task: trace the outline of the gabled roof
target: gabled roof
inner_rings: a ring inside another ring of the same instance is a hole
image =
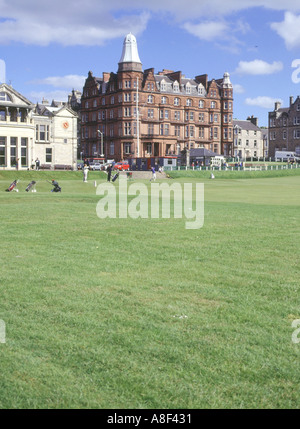
[[[190,157],[196,158],[197,157],[212,157],[217,156],[219,155],[205,148],[195,148],[190,150]]]
[[[288,114],[288,113],[290,109],[291,108],[280,108],[276,111],[281,114],[285,113]]]
[[[77,116],[77,113],[70,108],[69,106],[65,105],[57,107],[50,106],[46,105],[41,105],[37,104],[36,106],[35,113],[42,116],[53,116],[57,115],[64,110],[66,110],[70,113],[75,116]]]
[[[34,108],[34,104],[25,97],[24,96],[9,85],[3,83],[1,84],[0,85],[0,92],[4,92],[8,94],[12,100],[11,102],[6,101],[4,102],[0,102],[0,105],[4,105],[9,103],[9,105],[12,105],[16,107],[27,107],[32,109]]]
[[[255,131],[261,131],[261,128],[260,128],[252,123],[251,121],[247,120],[235,120],[234,118],[233,123],[234,127],[239,127],[243,130],[250,131],[250,130]]]

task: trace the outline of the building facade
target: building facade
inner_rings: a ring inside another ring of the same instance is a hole
[[[29,160],[33,149],[34,141],[34,125],[32,121],[32,112],[35,106],[28,100],[10,86],[6,84],[1,84],[0,87],[0,168],[8,168],[6,169],[16,168],[17,162],[20,168],[27,168],[29,164]]]
[[[251,158],[261,158],[268,157],[268,133],[267,129],[263,129],[258,126],[258,119],[252,116],[247,118],[247,120],[233,120],[234,130],[234,150],[233,155],[240,158],[244,159]]]
[[[57,102],[53,102],[51,106],[45,102],[40,105],[34,105],[22,95],[10,86],[6,84],[0,84],[0,169],[13,169],[17,167],[20,169],[31,169],[38,157],[42,167],[52,169],[61,166],[72,169],[77,168],[77,115],[73,110],[63,103]]]
[[[35,134],[34,157],[38,157],[43,167],[58,168],[77,169],[77,114],[65,103],[57,102],[53,101],[50,106],[48,103],[37,104],[32,114],[32,119],[35,126]]]
[[[269,113],[269,154],[271,157],[275,157],[275,151],[290,151],[295,152],[300,156],[300,97],[298,96],[294,102],[293,97],[290,97],[290,105],[286,108],[281,108],[281,103],[277,102],[275,104],[274,110]]]
[[[162,157],[168,155],[177,155],[184,149],[204,147],[217,153],[231,155],[233,146],[233,91],[228,72],[221,79],[208,81],[207,74],[199,75],[192,79],[187,78],[179,71],[164,70],[156,74],[152,67],[143,71],[138,52],[136,40],[132,34],[128,34],[125,38],[117,73],[103,73],[102,78],[94,77],[92,72],[89,72],[83,90],[80,114],[82,151],[85,157],[98,157],[104,154],[107,159],[119,160],[143,157]]]

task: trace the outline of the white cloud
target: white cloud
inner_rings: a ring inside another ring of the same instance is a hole
[[[250,26],[241,19],[233,22],[227,22],[223,19],[221,20],[204,20],[198,23],[185,22],[182,27],[188,32],[201,40],[212,42],[212,41],[216,42],[216,46],[221,49],[228,51],[234,54],[240,53],[240,48],[243,44],[240,35],[244,35],[250,30]]]
[[[130,31],[137,35],[144,31],[150,17],[149,13],[143,12],[139,14],[123,15],[116,18],[108,12],[103,11],[95,1],[86,2],[83,9],[74,7],[76,2],[72,2],[68,0],[63,2],[54,0],[50,3],[37,4],[36,2],[31,6],[27,3],[32,3],[32,0],[26,2],[26,11],[23,2],[19,9],[13,7],[20,1],[16,0],[11,2],[13,6],[9,7],[7,0],[2,0],[3,6],[0,1],[0,44],[8,44],[12,42],[20,42],[26,44],[33,44],[41,46],[47,46],[51,43],[58,43],[64,46],[80,45],[85,46],[102,45],[107,41],[116,38],[122,37]]]
[[[76,45],[100,45],[111,39],[122,37],[131,30],[136,36],[144,31],[152,15],[162,16],[167,15],[182,25],[187,22],[188,30],[199,37],[209,40],[222,35],[227,24],[221,20],[235,12],[249,9],[255,7],[263,7],[269,9],[296,12],[300,11],[300,5],[299,0],[242,0],[162,0],[154,0],[150,2],[143,0],[116,0],[87,0],[83,2],[79,0],[53,0],[47,2],[32,0],[0,0],[0,44],[6,44],[16,42],[46,46],[51,43],[58,43],[65,46]],[[241,26],[237,21],[235,27],[233,23],[229,24],[233,33],[247,29],[246,25]],[[207,35],[199,34],[197,28],[207,30]],[[200,24],[189,24],[190,20],[199,20]]]
[[[32,81],[31,83],[38,85],[50,85],[54,87],[55,88],[73,89],[81,89],[84,85],[85,80],[86,78],[85,76],[75,75],[67,75],[65,76],[61,76],[45,77],[47,78]]]
[[[225,36],[228,30],[228,25],[224,22],[205,21],[198,24],[193,24],[188,22],[183,25],[183,28],[193,35],[197,37],[202,40],[211,41],[215,39],[218,39]]]
[[[27,95],[26,96],[31,102],[35,103],[40,102],[44,99],[48,101],[49,101],[51,104],[52,100],[59,101],[67,102],[68,100],[68,95],[72,92],[70,91],[55,90],[53,91],[33,91],[31,92]]]
[[[4,60],[0,59],[0,84],[6,82],[6,65]]]
[[[234,93],[240,94],[245,92],[245,90],[243,86],[239,84],[233,84],[233,89]]]
[[[46,99],[51,103],[52,100],[63,101],[68,101],[68,96],[72,91],[73,89],[81,91],[84,85],[85,80],[87,76],[73,75],[66,75],[64,76],[58,76],[48,77],[41,79],[37,79],[27,83],[29,84],[40,85],[45,85],[52,86],[53,90],[32,91],[28,94],[28,98],[34,102],[41,102],[41,100]]]
[[[249,61],[250,62],[244,61],[240,61],[236,70],[235,69],[235,73],[241,74],[260,75],[266,75],[276,73],[282,70],[283,68],[283,63],[279,61],[275,61],[271,64],[268,63],[262,60],[255,59],[257,60]]]
[[[284,21],[277,23],[272,23],[271,28],[276,31],[279,36],[283,38],[288,49],[299,48],[300,46],[300,15],[298,16],[290,12],[286,12],[284,17]]]
[[[166,11],[172,13],[178,20],[195,19],[202,17],[208,17],[225,16],[237,11],[244,10],[254,7],[262,7],[274,10],[291,10],[295,11],[300,10],[300,5],[298,0],[287,0],[283,3],[282,0],[200,0],[202,1],[196,0],[151,0],[151,2],[147,2],[148,9],[154,11]],[[138,8],[138,7],[143,0],[127,0],[126,7],[127,8],[133,5]]]
[[[283,103],[283,100],[269,97],[267,96],[259,96],[255,98],[246,98],[245,103],[246,104],[251,106],[255,106],[259,107],[266,108],[270,109],[274,107],[274,103],[276,102],[280,102]]]

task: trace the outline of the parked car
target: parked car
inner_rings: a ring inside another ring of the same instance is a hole
[[[90,164],[90,169],[94,171],[97,170],[99,170],[100,171],[102,166],[103,165],[99,163],[95,163],[91,165]]]
[[[123,162],[118,162],[114,165],[114,169],[117,170],[123,171],[124,170],[129,170],[130,168],[130,167],[127,161],[121,161]]]
[[[83,168],[84,164],[82,163],[78,163],[77,165],[77,169],[80,170]]]

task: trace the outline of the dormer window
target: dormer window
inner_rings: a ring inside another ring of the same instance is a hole
[[[189,94],[191,93],[191,87],[189,83],[187,83],[186,88],[186,93]]]
[[[173,85],[173,88],[174,92],[179,92],[179,84],[176,80]]]
[[[198,89],[198,95],[204,95],[204,88],[202,84],[199,84]]]
[[[160,87],[161,91],[166,91],[166,84],[164,80],[162,80]]]

